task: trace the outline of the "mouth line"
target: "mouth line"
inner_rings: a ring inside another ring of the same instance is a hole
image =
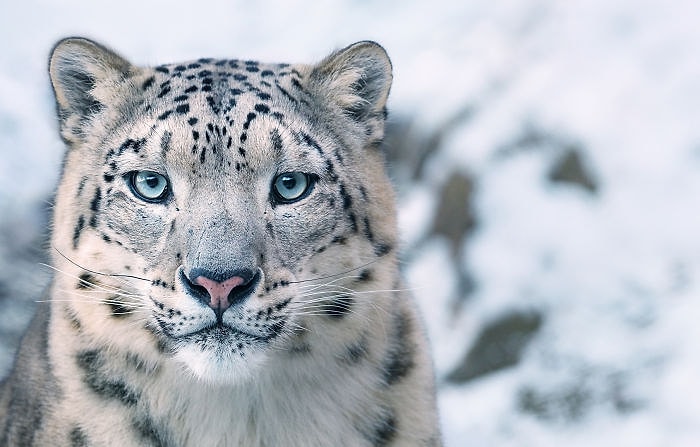
[[[278,322],[272,325],[271,330],[265,335],[258,335],[250,333],[235,327],[217,322],[204,327],[190,333],[184,334],[174,338],[179,340],[197,338],[217,339],[223,336],[241,337],[250,341],[261,342],[268,342],[278,336],[281,332],[284,322]]]

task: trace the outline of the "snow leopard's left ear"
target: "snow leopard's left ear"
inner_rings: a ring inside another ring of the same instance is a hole
[[[82,133],[82,128],[90,118],[104,109],[105,105],[110,103],[125,80],[135,69],[130,63],[112,51],[88,39],[82,38],[67,38],[58,42],[52,50],[49,62],[49,74],[56,99],[61,130],[64,138],[71,140]]]
[[[331,54],[313,68],[309,77],[309,83],[312,90],[315,94],[320,96],[328,103],[337,105],[349,116],[355,120],[369,125],[381,123],[382,127],[386,113],[386,104],[392,81],[392,67],[390,59],[383,47],[373,41],[361,41]]]

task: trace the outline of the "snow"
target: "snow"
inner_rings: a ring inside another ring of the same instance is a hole
[[[298,61],[320,59],[330,50],[364,38],[380,41],[393,57],[395,79],[390,106],[397,114],[412,117],[420,130],[430,133],[470,106],[474,112],[445,134],[440,152],[428,162],[425,178],[402,186],[400,220],[405,245],[411,253],[404,270],[426,316],[435,355],[446,446],[668,446],[692,446],[700,444],[700,324],[700,214],[697,207],[700,194],[700,36],[697,26],[700,4],[692,0],[660,1],[442,1],[265,1],[255,2],[204,0],[195,3],[127,0],[118,3],[34,0],[3,5],[0,15],[0,38],[6,45],[0,55],[0,216],[25,216],[33,213],[27,204],[45,201],[55,182],[63,148],[56,134],[45,59],[55,39],[68,35],[87,35],[108,44],[139,64],[212,56]],[[544,314],[544,324],[518,365],[462,385],[448,384],[443,380],[471,345],[483,323],[511,309],[534,309]],[[473,173],[477,187],[473,205],[479,227],[463,243],[465,257],[456,266],[444,239],[427,238],[438,188],[453,168]],[[548,171],[561,152],[562,142],[577,147],[599,186],[596,193],[546,180]],[[585,390],[584,404],[571,410],[572,398],[558,400],[543,412],[523,411],[523,395],[556,396],[573,390]],[[458,297],[457,268],[470,274],[477,288],[467,297]],[[546,136],[544,141],[503,155],[530,131]],[[566,418],[567,411],[581,412],[575,418]]]

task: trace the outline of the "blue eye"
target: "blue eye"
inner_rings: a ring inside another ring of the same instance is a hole
[[[273,182],[273,195],[276,201],[283,203],[292,203],[302,199],[309,193],[313,185],[313,178],[307,174],[299,172],[289,172],[278,175]]]
[[[169,190],[169,182],[166,177],[153,171],[135,171],[130,174],[129,182],[133,193],[139,198],[148,202],[162,202],[168,196]]]

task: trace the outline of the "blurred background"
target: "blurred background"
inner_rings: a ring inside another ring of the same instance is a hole
[[[425,315],[435,355],[440,407],[446,446],[700,446],[700,38],[700,4],[695,1],[582,1],[530,0],[474,1],[342,0],[320,2],[204,0],[194,2],[121,0],[117,2],[27,0],[0,5],[0,308],[0,376],[7,372],[17,343],[49,274],[44,263],[48,210],[64,150],[57,133],[46,67],[48,53],[57,38],[80,34],[100,40],[138,64],[158,64],[207,56],[295,62],[318,60],[332,50],[362,39],[376,40],[387,48],[395,67],[386,149],[399,195],[404,271]]]

